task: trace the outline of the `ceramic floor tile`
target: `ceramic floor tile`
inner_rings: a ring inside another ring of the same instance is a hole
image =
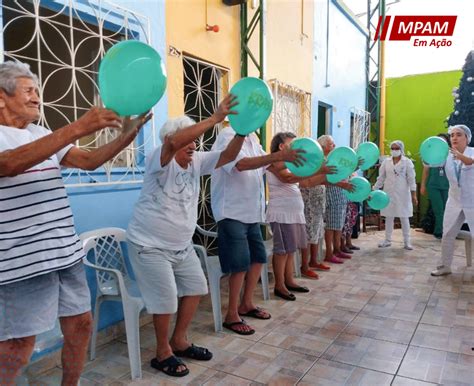
[[[323,354],[323,358],[334,361],[341,362],[370,369],[395,374],[406,350],[407,346],[401,344],[384,341],[347,334],[341,334],[328,350]]]
[[[459,353],[470,355],[474,355],[474,351],[472,349],[474,346],[474,328],[460,327],[448,327],[420,324],[417,329],[411,345]]]
[[[443,384],[449,384],[468,385],[474,383],[474,356],[461,354],[451,353],[443,351],[411,346],[402,362],[398,375],[429,382]]]
[[[347,327],[344,331],[345,333],[355,335],[398,343],[405,344],[409,344],[417,325],[415,322],[406,321],[365,315],[358,315]]]
[[[393,378],[392,375],[362,368],[346,364],[320,359],[304,377],[298,385],[304,386],[317,385],[331,386],[344,385],[378,385],[376,386],[390,385]]]

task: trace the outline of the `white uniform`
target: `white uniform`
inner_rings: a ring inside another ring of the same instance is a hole
[[[416,179],[414,166],[411,160],[403,155],[398,163],[394,164],[392,157],[386,159],[382,164],[379,171],[379,175],[374,186],[375,189],[382,189],[390,196],[390,202],[388,206],[381,211],[381,215],[386,217],[385,222],[385,234],[386,244],[379,245],[389,246],[393,230],[394,218],[399,217],[401,222],[404,239],[405,249],[412,249],[410,242],[410,228],[409,217],[413,216],[413,208],[411,195],[411,191],[416,191]]]
[[[454,160],[452,154],[449,154],[445,165],[446,175],[450,184],[448,198],[444,214],[443,225],[442,252],[441,265],[448,267],[451,265],[455,246],[455,239],[463,223],[467,222],[471,232],[471,238],[474,233],[474,165],[466,165],[460,162]],[[466,147],[463,154],[468,157],[474,159],[474,147]]]
[[[391,217],[413,217],[413,208],[411,195],[411,191],[416,191],[416,183],[414,166],[411,160],[404,156],[402,156],[399,162],[394,165],[392,157],[386,159],[381,165],[376,183],[374,189],[382,189],[390,196],[390,204],[380,212],[382,216]]]

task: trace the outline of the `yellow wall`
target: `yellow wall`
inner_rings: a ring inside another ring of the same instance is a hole
[[[235,83],[240,77],[240,6],[224,6],[222,0],[166,0],[166,33],[167,47],[172,46],[184,53],[229,69],[230,84]],[[168,79],[169,116],[183,115],[184,109],[183,66],[181,57],[172,56],[168,54],[166,59]],[[217,33],[206,31],[206,1],[207,1],[207,22],[211,25],[218,24],[221,30]]]
[[[266,35],[266,80],[277,78],[280,81],[308,92],[312,92],[313,40],[314,0],[267,0]],[[258,33],[251,42],[252,50],[258,53]],[[257,76],[258,74],[254,66],[249,66],[250,75]],[[249,3],[249,22],[254,13]]]

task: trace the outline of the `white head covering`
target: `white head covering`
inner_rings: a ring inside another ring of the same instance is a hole
[[[466,135],[468,144],[470,143],[472,138],[472,133],[468,126],[461,124],[457,124],[459,125],[454,125],[449,127],[448,130],[448,134],[452,134],[450,133],[455,129],[459,129],[463,131],[464,131],[465,135]]]
[[[396,140],[390,143],[390,147],[394,144],[398,145],[400,148],[402,156],[403,155],[405,155],[404,147],[404,143],[400,140]]]

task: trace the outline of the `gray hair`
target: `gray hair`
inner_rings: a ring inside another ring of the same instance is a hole
[[[458,129],[463,130],[467,138],[467,140],[468,146],[471,141],[472,137],[472,133],[470,129],[470,128],[465,125],[461,124],[457,124],[459,125],[454,125],[449,127],[448,130],[448,134],[452,134],[451,133],[454,129]]]
[[[38,85],[38,77],[30,70],[30,66],[26,63],[11,61],[7,61],[9,62],[0,63],[0,89],[3,89],[9,96],[14,95],[17,85],[17,79],[22,77],[32,79]]]
[[[159,136],[162,143],[164,141],[165,137],[169,135],[173,134],[182,129],[191,126],[197,122],[185,115],[180,117],[167,120],[160,130]]]
[[[321,135],[317,140],[319,144],[323,147],[325,147],[330,139],[333,143],[335,141],[331,135]]]
[[[390,143],[390,147],[394,144],[398,145],[400,148],[402,155],[405,155],[405,147],[403,141],[399,140],[395,140]]]

